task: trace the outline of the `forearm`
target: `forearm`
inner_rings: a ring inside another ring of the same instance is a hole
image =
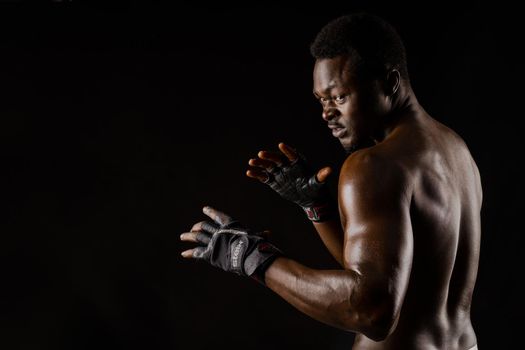
[[[266,270],[265,279],[266,285],[289,303],[302,312],[317,320],[332,326],[342,329],[355,331],[361,328],[356,322],[359,318],[353,309],[351,301],[357,284],[358,275],[352,270],[314,270],[287,258],[279,258]]]
[[[322,222],[312,222],[321,239],[328,250],[338,263],[342,266],[344,266],[343,252],[344,244],[344,234],[340,222],[339,217],[337,217],[333,220]]]

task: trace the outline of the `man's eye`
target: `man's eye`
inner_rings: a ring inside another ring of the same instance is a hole
[[[320,98],[319,99],[320,103],[324,104],[327,103],[328,99],[323,97],[322,97]]]
[[[346,96],[342,95],[337,95],[339,96],[336,96],[334,100],[336,101],[334,102],[341,104],[339,103],[344,103],[346,99]]]

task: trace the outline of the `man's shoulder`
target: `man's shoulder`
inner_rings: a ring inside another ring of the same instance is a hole
[[[353,202],[357,198],[363,203],[373,203],[379,200],[386,201],[391,204],[400,203],[407,204],[413,192],[414,184],[413,179],[405,167],[400,162],[372,149],[364,149],[358,151],[347,157],[341,169],[339,180],[339,197],[343,203],[348,200]]]
[[[392,155],[376,147],[369,147],[369,148],[358,150],[347,157],[342,166],[340,176],[340,181],[366,185],[370,183],[386,182],[398,185],[405,184],[409,180],[410,172],[408,168],[401,158]]]
[[[369,148],[362,149],[354,152],[347,157],[344,162],[341,170],[341,174],[355,174],[356,172],[369,171],[373,167],[379,167],[387,165],[383,156],[377,152],[373,150],[374,146]]]

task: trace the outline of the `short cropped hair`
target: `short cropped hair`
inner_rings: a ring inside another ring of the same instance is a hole
[[[310,52],[315,59],[332,58],[342,55],[348,55],[356,67],[355,73],[375,78],[381,76],[391,69],[397,69],[403,79],[408,80],[407,60],[405,47],[400,37],[394,27],[378,16],[365,13],[357,13],[336,18],[323,27],[317,35],[310,47]]]

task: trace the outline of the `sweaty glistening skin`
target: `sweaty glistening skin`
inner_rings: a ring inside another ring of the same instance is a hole
[[[313,91],[322,106],[322,118],[349,155],[340,170],[338,189],[339,218],[314,224],[324,244],[341,266],[341,270],[318,270],[307,267],[287,257],[279,257],[266,269],[265,280],[267,286],[299,310],[315,319],[338,328],[357,333],[353,349],[433,349],[464,350],[476,347],[476,336],[470,320],[471,301],[478,268],[480,240],[480,216],[482,193],[479,171],[464,141],[453,131],[429,116],[418,102],[409,82],[401,77],[397,70],[391,69],[384,77],[366,81],[358,79],[352,74],[352,59],[346,55],[316,60],[313,75]],[[266,181],[266,170],[296,156],[292,148],[280,143],[281,153],[264,151],[259,153],[259,158],[250,160],[251,170],[246,174],[261,181]],[[324,167],[317,174],[318,180],[325,181],[332,171]]]

